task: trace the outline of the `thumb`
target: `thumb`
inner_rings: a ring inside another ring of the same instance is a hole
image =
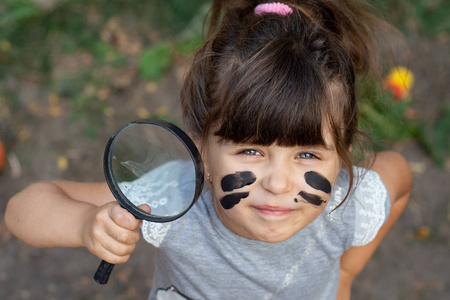
[[[151,209],[149,205],[147,204],[142,204],[138,206],[139,209],[147,213],[151,213]]]

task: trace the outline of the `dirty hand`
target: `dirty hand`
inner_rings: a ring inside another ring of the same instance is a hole
[[[124,209],[116,202],[110,202],[93,210],[92,213],[87,216],[81,233],[84,246],[91,252],[100,258],[112,264],[119,264],[128,261],[130,255],[135,248],[136,244],[140,237],[138,230],[143,221],[137,219],[130,213]],[[150,207],[147,205],[142,205],[138,207],[146,212],[150,212]]]

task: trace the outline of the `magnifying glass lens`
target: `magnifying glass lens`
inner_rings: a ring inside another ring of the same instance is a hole
[[[124,207],[137,213],[136,217],[153,221],[168,221],[178,217],[188,210],[196,199],[198,174],[196,168],[196,153],[192,153],[189,144],[193,142],[182,139],[186,137],[173,132],[170,127],[149,123],[131,123],[119,131],[112,140],[107,157],[107,177],[117,193],[116,197]],[[151,215],[137,207],[142,204],[150,205]]]

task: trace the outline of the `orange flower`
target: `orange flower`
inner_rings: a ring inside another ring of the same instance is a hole
[[[401,100],[407,98],[413,85],[414,81],[414,76],[412,72],[407,68],[402,66],[398,66],[393,68],[386,78],[385,83],[386,88],[392,92],[396,100]]]

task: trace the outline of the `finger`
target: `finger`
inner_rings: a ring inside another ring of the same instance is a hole
[[[109,236],[115,240],[121,243],[128,244],[134,244],[139,240],[140,236],[138,230],[141,221],[135,219],[129,212],[122,208],[118,205],[111,205],[107,210],[107,214],[98,214],[100,221],[96,223],[99,225],[95,227],[97,235],[97,240],[102,240],[102,232],[106,233]]]
[[[92,242],[89,247],[90,251],[99,257],[111,263],[117,264],[118,263],[122,263],[128,260],[130,254],[134,249],[136,244],[134,243],[129,245],[127,244],[121,243],[115,239],[106,232],[104,227],[96,227],[92,233],[93,237]]]
[[[102,239],[100,243],[99,252],[104,254],[105,255],[109,255],[119,257],[117,258],[122,257],[122,258],[130,255],[134,250],[136,246],[136,244],[126,244],[118,242],[118,241],[111,237],[107,237],[107,238]]]
[[[111,218],[114,222],[114,223],[123,228],[130,230],[137,230],[140,226],[142,221],[137,219],[129,212],[125,209],[117,205],[118,206],[112,206],[110,209],[109,213]]]
[[[112,252],[105,248],[101,248],[101,250],[97,253],[96,253],[98,257],[112,264],[120,264],[124,263],[128,261],[131,255],[131,252],[125,255],[118,255]]]
[[[147,204],[142,204],[137,207],[147,213],[151,213],[151,209],[149,205]]]
[[[136,230],[129,230],[125,228],[119,226],[113,222],[108,223],[110,224],[105,224],[105,229],[104,227],[105,232],[108,236],[112,238],[116,241],[120,243],[127,244],[127,245],[134,244],[139,240],[140,236],[139,232],[136,228]]]

